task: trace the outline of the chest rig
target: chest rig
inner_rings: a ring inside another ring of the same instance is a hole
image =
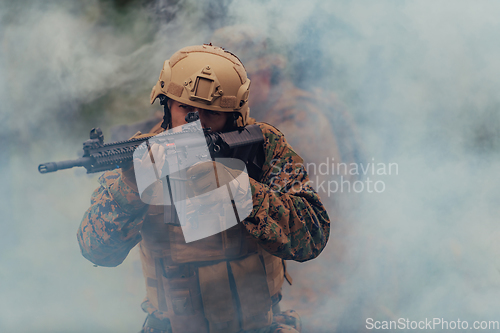
[[[261,328],[272,324],[272,299],[278,299],[286,274],[283,260],[270,254],[261,248],[256,240],[245,231],[241,223],[218,234],[186,244],[180,225],[164,223],[164,214],[171,214],[171,206],[150,206],[145,217],[141,233],[140,251],[143,271],[146,281],[147,298],[157,311],[156,316],[169,319],[172,333],[235,333],[241,331]],[[249,164],[248,152],[234,150],[228,157],[241,158],[244,153],[249,176],[260,180],[264,156],[262,145]]]
[[[170,318],[172,333],[191,332],[195,333],[211,332],[230,333],[264,327],[272,323],[272,305],[271,296],[278,294],[284,281],[284,268],[282,259],[274,256],[263,250],[254,239],[247,235],[240,224],[215,235],[193,242],[185,243],[181,227],[163,223],[163,207],[150,206],[141,231],[143,239],[140,243],[140,251],[143,270],[146,281],[147,296],[152,305],[165,317]]]

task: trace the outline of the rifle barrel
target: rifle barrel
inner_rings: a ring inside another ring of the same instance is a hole
[[[54,172],[60,170],[67,169],[75,167],[80,167],[88,165],[91,161],[91,157],[84,157],[74,160],[69,160],[57,162],[52,162],[41,164],[38,167],[39,172],[43,174],[43,173],[47,173]]]

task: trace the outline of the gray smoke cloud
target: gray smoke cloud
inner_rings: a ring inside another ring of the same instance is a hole
[[[288,57],[287,72],[302,89],[320,88],[334,93],[353,117],[366,154],[366,163],[398,163],[398,174],[369,176],[386,184],[383,193],[352,193],[341,198],[340,213],[347,222],[333,226],[331,241],[319,258],[307,263],[290,265],[295,285],[284,288],[283,308],[293,307],[302,315],[305,332],[366,331],[366,319],[385,320],[439,318],[449,321],[499,320],[500,260],[498,216],[500,150],[500,66],[499,23],[497,16],[500,6],[497,1],[334,1],[231,1],[198,3],[194,1],[50,1],[42,3],[28,0],[0,3],[0,163],[2,232],[0,238],[0,331],[73,332],[137,332],[145,318],[139,306],[146,292],[136,249],[119,268],[95,268],[81,256],[75,234],[96,183],[97,176],[83,176],[81,172],[65,171],[41,176],[36,169],[40,162],[75,158],[91,127],[100,126],[107,135],[111,125],[143,120],[160,107],[149,105],[149,92],[157,78],[164,60],[180,47],[205,42],[216,28],[229,24],[246,24],[265,31],[273,42],[273,47]]]

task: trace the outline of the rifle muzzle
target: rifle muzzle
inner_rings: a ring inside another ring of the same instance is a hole
[[[67,169],[75,167],[87,167],[90,162],[90,158],[88,157],[83,157],[75,160],[71,160],[56,162],[52,162],[41,164],[38,167],[39,172],[43,174],[46,173],[54,172],[60,170]]]

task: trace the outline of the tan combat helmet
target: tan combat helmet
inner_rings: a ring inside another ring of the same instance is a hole
[[[221,112],[235,112],[241,115],[237,122],[237,126],[243,126],[247,124],[249,112],[248,101],[250,81],[243,65],[237,57],[219,47],[206,45],[185,47],[174,54],[170,59],[165,61],[157,83],[152,90],[150,100],[152,104],[158,97],[162,95],[184,104],[199,108]]]

